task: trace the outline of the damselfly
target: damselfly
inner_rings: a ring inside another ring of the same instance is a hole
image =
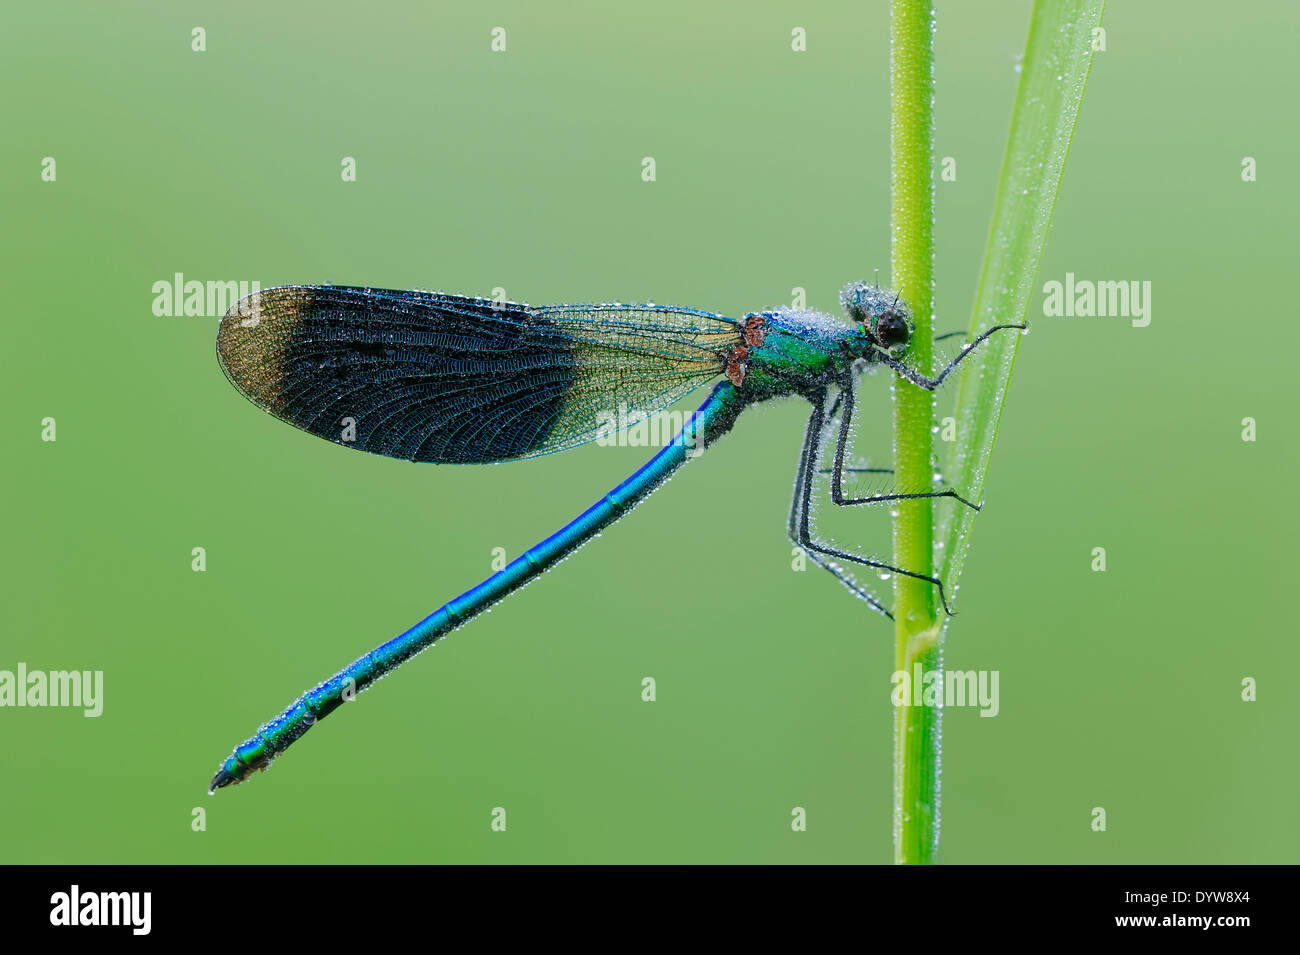
[[[774,397],[798,395],[812,405],[799,460],[787,531],[810,560],[834,574],[853,594],[887,617],[889,610],[842,565],[853,564],[928,581],[949,610],[941,582],[933,576],[829,546],[815,538],[809,525],[812,493],[824,443],[839,421],[830,481],[832,501],[839,506],[873,505],[905,499],[948,497],[975,508],[953,490],[912,490],[853,497],[844,494],[845,452],[859,373],[884,365],[915,386],[934,391],[976,344],[998,331],[1023,325],[997,325],[985,330],[933,378],[905,361],[915,326],[907,306],[893,293],[858,281],[840,294],[851,324],[814,311],[778,308],[748,314],[741,320],[683,307],[618,303],[538,307],[427,292],[327,286],[288,286],[262,290],[241,300],[222,318],[217,339],[218,359],[231,382],[252,402],[289,424],[348,447],[411,461],[467,464],[522,459],[571,448],[600,437],[618,408],[624,425],[643,421],[712,379],[722,378],[674,438],[639,469],[571,522],[423,620],[310,690],[233,751],[210,782],[211,791],[240,781],[268,764],[324,716],[408,659],[547,570],[624,515],[694,456],[727,432],[745,407]]]

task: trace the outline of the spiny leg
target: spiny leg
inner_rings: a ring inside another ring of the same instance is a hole
[[[954,615],[948,606],[942,582],[937,578],[824,546],[812,540],[809,525],[813,474],[817,472],[821,435],[827,418],[824,392],[815,403],[804,444],[795,494],[803,499],[792,503],[790,518],[792,537],[818,565],[830,570],[848,587],[892,619],[874,599],[869,598],[839,570],[816,558],[817,554],[857,563],[929,582],[938,589],[945,614]],[[832,469],[832,498],[837,505],[874,504],[889,500],[935,497],[952,497],[977,510],[978,506],[962,498],[953,491],[882,495],[858,499],[845,499],[842,492],[843,459],[854,399],[853,379],[849,377],[842,385],[829,412],[832,418],[843,408],[836,449],[835,465]],[[934,378],[924,376],[881,351],[877,357],[907,380],[927,390],[934,391],[959,363],[977,346],[997,331],[1014,328],[1024,330],[1026,324],[1006,324],[991,327],[973,341]],[[889,473],[889,469],[849,469],[853,471]]]
[[[824,417],[824,426],[828,426],[837,420],[844,397],[844,389],[840,388],[837,392],[831,404]],[[893,468],[854,468],[846,467],[841,469],[845,473],[876,473],[891,474],[895,472]],[[833,468],[823,467],[816,470],[820,474],[832,474]],[[964,334],[964,332],[958,332],[952,334]]]
[[[797,523],[794,519],[796,508],[792,506],[791,518],[797,532],[796,543],[812,556],[813,552],[836,559],[851,562],[928,582],[937,588],[944,611],[950,616],[954,615],[948,607],[942,582],[936,577],[905,569],[880,561],[828,547],[812,538],[809,522],[813,481],[820,449],[820,438],[825,419],[824,410],[825,397],[823,393],[814,404],[814,408],[805,437],[804,452],[800,470],[803,476],[802,487],[796,489],[801,498]],[[847,379],[840,387],[846,391],[852,391],[852,379]],[[852,394],[847,394],[844,400],[845,406],[851,408]],[[844,583],[844,577],[837,571],[836,576]],[[878,606],[878,602],[868,601]]]
[[[965,357],[972,353],[975,348],[997,331],[1012,329],[1024,330],[1028,327],[1026,323],[1006,324],[992,326],[978,336],[954,359],[945,366],[937,376],[930,378],[904,364],[883,351],[877,352],[878,359],[899,373],[902,377],[925,390],[934,391]]]
[[[823,426],[827,428],[839,420],[840,409],[845,399],[846,388],[840,387],[837,391],[834,398],[824,416]],[[841,468],[845,473],[894,473],[892,468]],[[817,474],[831,474],[834,469],[823,467],[818,469]]]
[[[895,469],[889,468],[866,468],[842,467],[842,472],[848,474],[871,473],[882,473],[893,474]],[[818,474],[831,474],[834,469],[829,467],[823,467],[818,469]]]
[[[839,419],[839,412],[844,399],[845,391],[842,387],[837,392],[831,404],[824,417],[827,425],[833,423]],[[853,474],[866,473],[893,474],[895,470],[891,468],[853,467],[843,467],[841,461],[840,472]],[[963,330],[957,330],[936,336],[932,341],[936,342],[955,337],[965,337],[968,333]],[[819,474],[831,474],[836,469],[827,467],[817,469]]]
[[[845,470],[843,464],[854,405],[854,391],[849,386],[840,392],[844,397],[839,430],[836,443],[831,483],[832,501],[839,506],[870,505],[895,500],[934,498],[952,498],[977,511],[981,508],[950,489],[942,491],[881,494],[858,498],[844,498],[842,490],[842,476]],[[887,469],[858,469],[868,471],[884,471]]]
[[[792,542],[799,546],[814,564],[829,572],[855,596],[889,619],[894,619],[890,611],[843,570],[807,546],[800,538],[799,527],[807,527],[808,519],[807,512],[811,497],[812,475],[826,420],[824,409],[825,397],[824,392],[818,400],[814,401],[800,456],[787,527],[788,534]]]

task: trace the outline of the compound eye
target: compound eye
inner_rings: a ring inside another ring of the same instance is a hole
[[[887,348],[894,346],[907,344],[910,337],[910,332],[906,319],[896,313],[888,312],[878,318],[875,328],[875,337],[879,343]]]

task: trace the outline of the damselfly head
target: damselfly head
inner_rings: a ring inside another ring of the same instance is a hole
[[[914,326],[910,311],[897,293],[862,281],[849,283],[841,292],[841,303],[850,319],[860,324],[862,332],[872,345],[895,357],[901,357],[907,350]]]

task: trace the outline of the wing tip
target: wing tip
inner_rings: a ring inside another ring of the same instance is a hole
[[[215,345],[219,365],[227,378],[238,391],[255,404],[274,413],[282,372],[283,349],[291,336],[294,319],[311,300],[310,286],[276,286],[254,291],[235,302],[220,320]]]

